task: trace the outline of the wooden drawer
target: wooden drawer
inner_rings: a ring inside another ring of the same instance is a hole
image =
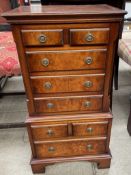
[[[62,29],[59,29],[55,30],[22,30],[22,34],[23,44],[26,46],[39,46],[37,45],[46,46],[62,46],[63,44],[63,31]]]
[[[87,50],[81,50],[57,51],[53,51],[31,52],[27,52],[27,60],[29,71],[30,72],[51,71],[66,70],[71,70],[98,69],[104,69],[106,60],[107,51],[105,48],[101,49],[95,49],[95,46],[94,48]]]
[[[69,92],[93,92],[103,91],[104,83],[104,74],[90,74],[86,75],[85,74],[83,75],[75,75],[57,76],[46,76],[42,77],[42,76],[31,77],[31,80],[32,90],[34,94],[43,93],[52,93]]]
[[[42,123],[38,124],[33,124],[31,125],[31,129],[33,137],[34,142],[35,141],[40,140],[50,139],[53,138],[62,137],[66,137],[68,135],[67,124],[60,124],[46,125]]]
[[[70,45],[83,45],[98,44],[107,44],[109,41],[109,28],[95,28],[91,29],[70,29]]]
[[[105,122],[93,122],[77,123],[73,123],[73,135],[76,136],[106,136],[107,134],[108,125],[108,121],[103,121]]]
[[[34,102],[35,106],[35,109],[37,113],[52,113],[57,112],[55,113],[62,112],[69,112],[74,111],[79,112],[84,111],[88,112],[89,111],[101,111],[102,109],[102,96],[98,95],[100,96],[73,96],[57,97],[39,98],[35,98]]]
[[[98,138],[94,139],[80,138],[82,139],[78,139],[62,140],[57,140],[53,142],[54,141],[39,142],[35,142],[35,145],[36,157],[41,158],[58,157],[78,156],[83,155],[89,155],[100,154],[105,153],[106,147],[106,138]]]

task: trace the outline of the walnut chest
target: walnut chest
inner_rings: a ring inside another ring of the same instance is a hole
[[[109,145],[112,119],[112,115],[110,111],[110,103],[114,57],[116,50],[120,32],[119,28],[122,22],[125,11],[106,5],[66,5],[42,6],[20,7],[4,14],[8,21],[12,26],[14,38],[17,46],[22,73],[27,96],[27,102],[29,114],[26,121],[32,152],[31,166],[34,173],[39,173],[43,172],[46,165],[59,162],[70,161],[79,161],[77,160],[89,161],[98,163],[98,168],[106,168],[110,167],[111,153],[110,155]]]

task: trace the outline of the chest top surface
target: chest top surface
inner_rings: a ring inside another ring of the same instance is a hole
[[[101,20],[110,18],[110,20],[113,19],[117,20],[117,21],[121,19],[126,12],[125,11],[118,8],[117,8],[104,4],[97,5],[99,4],[95,5],[58,5],[32,6],[22,6],[5,13],[3,15],[9,22],[14,23],[27,23],[25,22],[32,23],[37,23],[38,21],[38,19],[42,21],[49,21],[66,19],[66,17],[69,21],[72,19],[90,19],[96,19],[96,21],[99,17]]]

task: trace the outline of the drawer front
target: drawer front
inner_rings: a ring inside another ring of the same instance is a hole
[[[25,46],[39,46],[37,45],[46,46],[62,46],[63,44],[63,30],[59,29],[57,30],[22,30],[22,36],[23,42]]]
[[[27,53],[27,59],[28,67],[30,72],[48,71],[67,70],[75,70],[94,69],[103,69],[105,68],[106,56],[107,54],[106,49],[95,49],[95,48],[91,50],[82,50],[58,51],[45,51],[37,53]]]
[[[91,92],[93,91],[98,92],[103,91],[104,83],[104,74],[89,74],[87,75],[75,75],[63,76],[41,77],[31,77],[31,80],[32,90],[34,94],[43,93],[52,93],[69,92]]]
[[[37,113],[52,113],[56,112],[56,113],[61,112],[65,112],[78,111],[76,112],[84,111],[88,112],[89,111],[101,111],[102,109],[102,97],[100,96],[93,96],[89,97],[83,96],[75,96],[71,97],[67,96],[65,97],[56,97],[40,99],[35,99],[34,103],[35,105],[35,109]]]
[[[107,44],[109,41],[109,28],[97,28],[93,29],[70,29],[70,45],[83,45],[98,44]]]
[[[39,158],[59,157],[77,156],[84,155],[89,155],[100,154],[105,153],[106,147],[106,139],[102,139],[90,140],[83,138],[84,139],[74,140],[60,140],[52,142],[53,141],[47,142],[35,142],[35,144],[36,156]]]
[[[94,122],[88,123],[90,122],[85,123],[87,122],[83,123],[73,123],[73,135],[76,136],[105,136],[107,135],[108,123],[107,121],[103,122]]]
[[[67,126],[67,124],[63,124],[51,125],[46,125],[41,123],[41,124],[38,125],[38,124],[31,125],[31,129],[33,137],[34,142],[35,141],[40,140],[50,139],[52,138],[63,137],[67,137],[68,133]]]

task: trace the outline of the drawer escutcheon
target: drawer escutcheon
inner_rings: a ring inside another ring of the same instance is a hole
[[[85,87],[88,88],[92,87],[93,85],[94,84],[90,81],[86,81],[84,84]]]
[[[48,136],[52,136],[54,134],[53,130],[49,129],[47,132]]]
[[[48,103],[47,106],[49,109],[53,108],[54,106],[54,104],[52,103]]]
[[[90,101],[86,101],[85,103],[84,101],[84,106],[87,107],[91,107],[91,102]]]
[[[45,89],[49,90],[50,89],[52,88],[52,84],[50,82],[46,82],[44,85]]]
[[[93,149],[93,145],[92,144],[88,144],[87,147],[88,152],[89,151]]]
[[[49,147],[48,150],[48,152],[54,152],[55,150],[55,148],[53,147]]]
[[[49,65],[49,59],[47,58],[45,58],[41,60],[41,64],[46,67]]]
[[[39,42],[42,43],[46,43],[47,39],[47,37],[43,34],[41,34],[38,38]]]
[[[93,131],[93,128],[89,127],[88,129],[87,127],[87,132],[90,133],[94,132]]]
[[[85,37],[86,42],[90,42],[94,40],[94,35],[92,33],[88,33]]]
[[[88,58],[84,58],[86,59],[84,60],[87,65],[89,65],[93,63],[93,61],[92,57],[86,57]]]

